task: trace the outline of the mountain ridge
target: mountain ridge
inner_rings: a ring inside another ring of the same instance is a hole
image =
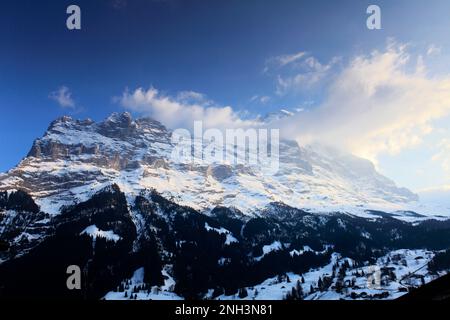
[[[171,161],[171,152],[174,146],[171,140],[171,131],[159,122],[150,118],[133,119],[130,113],[114,113],[103,121],[98,123],[91,120],[76,120],[67,116],[61,117],[51,123],[43,137],[36,139],[28,155],[14,168],[0,176],[0,190],[20,189],[30,193],[45,211],[56,214],[61,206],[69,204],[74,200],[83,201],[95,191],[108,184],[117,183],[126,193],[130,192],[134,196],[144,189],[155,188],[167,197],[200,210],[210,210],[217,206],[236,207],[246,214],[252,214],[255,208],[261,209],[273,202],[282,202],[295,207],[321,212],[345,210],[364,214],[365,209],[386,209],[391,211],[408,210],[402,205],[418,201],[418,197],[407,189],[397,187],[394,182],[379,174],[369,161],[322,147],[300,147],[296,142],[284,140],[280,141],[280,169],[277,174],[270,176],[255,172],[250,167],[221,165],[185,165]]]

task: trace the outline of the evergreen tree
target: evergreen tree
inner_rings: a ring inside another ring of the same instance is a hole
[[[277,282],[280,283],[284,280],[283,279],[281,275],[279,274],[277,277]]]
[[[304,293],[303,294],[303,289],[301,284],[300,281],[297,281],[296,289],[299,297],[299,299],[303,299]]]
[[[290,292],[286,293],[286,294],[284,298],[284,300],[289,300],[287,301],[292,300],[293,300],[292,297],[292,296],[291,292]]]
[[[302,300],[303,300],[303,299],[305,295],[303,291],[303,289],[304,288],[300,287],[298,292],[299,296],[299,299]]]
[[[299,297],[297,291],[295,287],[293,287],[291,291],[291,295],[293,300],[299,300]]]
[[[239,290],[239,294],[238,295],[240,299],[242,299],[248,296],[248,293],[246,288],[242,288]]]

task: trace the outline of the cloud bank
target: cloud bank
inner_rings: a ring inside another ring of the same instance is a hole
[[[58,103],[59,106],[63,108],[75,108],[75,102],[73,98],[72,97],[72,93],[69,89],[69,88],[65,86],[61,86],[58,90],[54,91],[49,94],[49,99],[50,99]]]
[[[325,80],[331,80],[331,76],[333,69],[342,59],[338,57],[334,57],[327,63],[323,63],[309,53],[304,51],[296,52],[298,53],[277,56],[269,59],[265,63],[264,73],[276,73],[276,94],[279,96],[283,96],[289,94],[304,93],[314,89],[316,85]]]
[[[406,148],[414,147],[420,144],[425,136],[434,130],[433,121],[450,114],[450,77],[428,77],[421,55],[415,59],[408,53],[406,46],[392,43],[383,52],[375,51],[370,54],[355,57],[338,73],[327,89],[324,102],[320,105],[286,120],[279,121],[276,125],[282,127],[285,136],[295,137],[301,144],[319,142],[341,147],[357,155],[373,160],[381,153],[396,154]]]
[[[146,90],[142,88],[138,88],[132,92],[125,90],[121,97],[116,98],[124,108],[150,116],[173,129],[180,128],[192,129],[194,121],[203,121],[204,128],[216,128],[220,129],[244,127],[248,127],[254,125],[255,121],[241,119],[240,115],[229,106],[218,106],[213,102],[207,99],[203,94],[191,91],[183,91],[174,96],[165,95],[155,88],[152,87]]]

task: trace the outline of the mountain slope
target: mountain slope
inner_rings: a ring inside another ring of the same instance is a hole
[[[436,223],[429,221],[413,224],[387,217],[371,220],[340,213],[320,215],[274,203],[261,212],[259,217],[249,217],[234,209],[219,207],[206,215],[188,207],[178,205],[154,191],[143,192],[133,200],[134,205],[128,204],[125,194],[114,184],[93,195],[89,200],[64,208],[61,214],[51,218],[44,238],[26,254],[14,257],[12,252],[4,252],[3,257],[10,257],[0,265],[0,297],[56,299],[128,299],[139,292],[139,299],[171,299],[175,298],[202,299],[234,299],[238,298],[283,299],[294,287],[298,288],[297,280],[306,279],[302,286],[302,298],[313,299],[343,298],[348,299],[385,299],[403,295],[408,289],[430,281],[443,274],[424,268],[439,250],[450,247],[450,225],[448,221]],[[65,270],[70,265],[78,265],[83,271],[83,285],[80,291],[67,291]],[[381,272],[377,287],[371,287],[366,278],[377,269]],[[85,232],[93,229],[98,231],[94,234]]]

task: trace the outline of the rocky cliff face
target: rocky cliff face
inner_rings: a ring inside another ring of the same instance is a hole
[[[16,256],[20,256],[26,253],[40,243],[51,228],[49,225],[50,216],[42,212],[31,197],[27,193],[20,191],[0,192],[0,248],[0,262]]]

